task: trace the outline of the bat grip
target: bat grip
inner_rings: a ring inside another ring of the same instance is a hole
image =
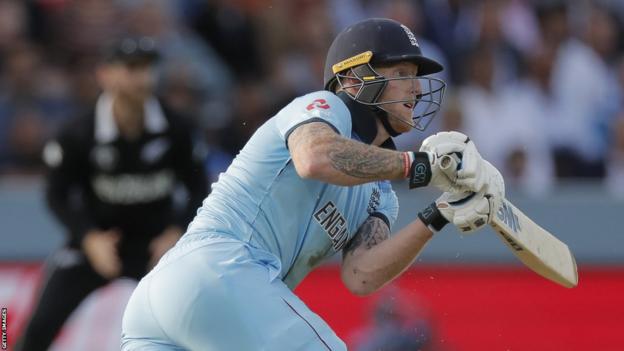
[[[451,179],[457,179],[457,173],[458,167],[460,160],[458,156],[454,154],[445,154],[440,159],[440,168],[444,174],[448,176]]]
[[[460,169],[461,160],[458,154],[454,153],[446,154],[441,157],[439,161],[441,171],[452,181],[457,180],[458,176],[457,174],[459,167]],[[468,200],[470,197],[471,191],[466,191],[465,189],[457,188],[449,191],[453,193],[460,194],[463,200]]]

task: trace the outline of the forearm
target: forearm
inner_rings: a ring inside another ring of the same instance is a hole
[[[57,160],[50,160],[46,158],[46,163],[48,167],[46,178],[45,196],[47,205],[50,211],[66,228],[72,242],[77,243],[82,242],[84,235],[90,230],[98,228],[89,207],[85,202],[85,197],[88,192],[86,188],[89,175],[89,156],[85,150],[86,140],[81,139],[80,135],[74,134],[75,128],[62,130],[60,136],[46,144],[46,150],[53,150],[53,154],[63,155]]]
[[[295,167],[300,176],[314,179],[333,184],[349,186],[356,185],[378,180],[397,179],[403,178],[405,174],[404,155],[400,152],[381,148],[345,138],[337,134],[325,123],[315,122],[297,128],[288,139],[288,143]]]
[[[327,181],[334,180],[335,183],[343,185],[355,185],[379,180],[396,179],[401,179],[405,177],[404,159],[402,153],[397,151],[389,150],[355,141],[344,138],[338,138],[335,142],[328,144],[325,152],[327,165],[325,168],[326,172]]]
[[[392,236],[384,240],[382,236],[374,239],[375,231],[370,234],[373,238],[363,238],[367,243],[362,245],[351,253],[344,255],[343,280],[353,287],[356,293],[364,295],[375,291],[398,276],[409,267],[431,238],[433,234],[418,218]]]

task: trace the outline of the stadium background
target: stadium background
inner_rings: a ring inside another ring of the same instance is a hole
[[[163,49],[160,92],[171,106],[196,119],[202,127],[210,151],[205,163],[213,181],[257,127],[292,97],[321,88],[324,56],[334,34],[348,24],[369,16],[396,18],[415,32],[425,53],[443,62],[449,69],[440,74],[449,84],[444,110],[426,133],[413,132],[398,139],[401,149],[417,148],[423,137],[438,130],[456,129],[472,136],[483,155],[504,172],[510,199],[531,217],[566,241],[578,258],[580,286],[570,291],[540,278],[521,266],[490,230],[468,237],[460,237],[449,227],[432,241],[411,271],[378,294],[363,299],[349,295],[339,281],[335,261],[309,276],[296,292],[356,350],[367,350],[376,334],[388,343],[398,338],[391,329],[402,330],[404,336],[429,341],[428,350],[624,350],[624,241],[620,224],[624,208],[624,5],[622,1],[438,0],[175,0],[36,0],[28,1],[4,0],[0,2],[0,306],[8,308],[8,333],[10,346],[28,314],[43,260],[63,242],[63,231],[43,206],[41,148],[62,122],[90,107],[98,92],[91,72],[101,48],[122,34],[147,35],[157,38]],[[73,317],[57,341],[55,350],[118,350],[121,311],[134,283],[123,279],[93,295]],[[429,191],[408,192],[400,182],[395,187],[402,206],[398,226],[409,221],[422,206],[437,195]]]

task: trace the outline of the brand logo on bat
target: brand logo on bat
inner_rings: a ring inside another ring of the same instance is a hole
[[[523,248],[511,237],[500,230],[498,230],[498,232],[509,244],[515,251],[523,251]]]
[[[516,233],[521,230],[519,220],[517,216],[514,212],[512,207],[505,201],[503,201],[501,206],[497,212],[497,217],[503,222],[512,230]]]

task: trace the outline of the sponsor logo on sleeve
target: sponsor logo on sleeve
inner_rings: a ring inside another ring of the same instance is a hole
[[[308,106],[307,104],[306,110],[310,111],[316,109],[329,109],[330,107],[325,99],[315,99]]]

